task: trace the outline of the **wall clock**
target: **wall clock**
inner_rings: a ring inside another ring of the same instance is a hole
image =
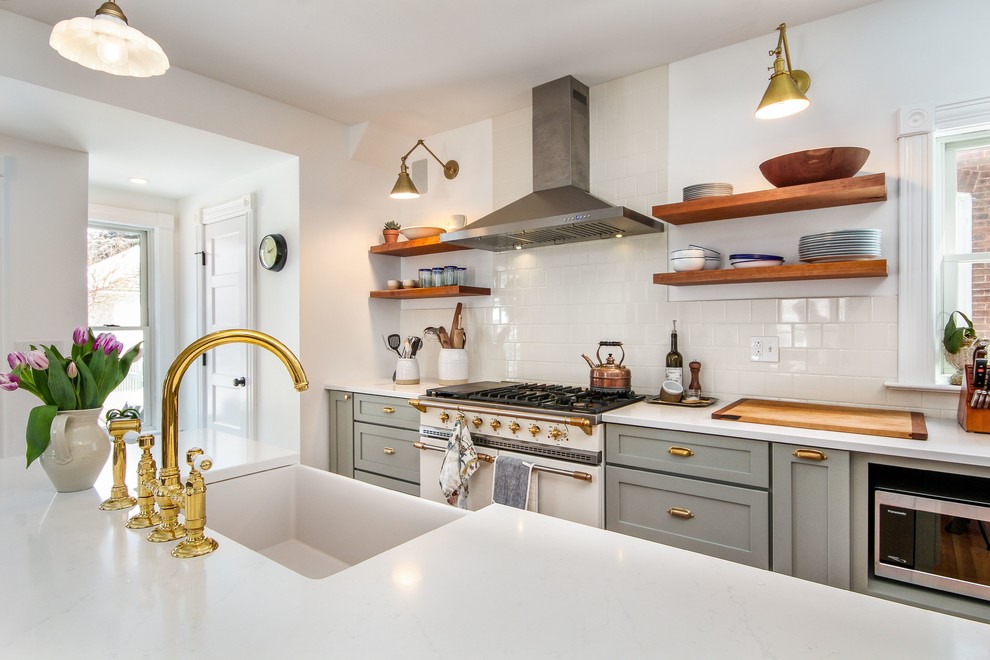
[[[287,253],[287,244],[285,238],[280,234],[270,234],[262,237],[259,247],[259,257],[261,265],[267,270],[276,271],[280,271],[285,265]]]

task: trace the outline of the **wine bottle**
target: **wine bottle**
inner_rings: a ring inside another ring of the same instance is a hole
[[[678,351],[677,340],[676,319],[671,333],[670,346],[670,351],[666,354],[665,363],[665,381],[673,381],[683,385],[683,360],[682,356]]]

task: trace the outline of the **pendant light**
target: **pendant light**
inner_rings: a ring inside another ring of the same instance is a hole
[[[120,76],[143,77],[162,75],[169,67],[169,61],[159,44],[136,29],[129,26],[126,17],[114,0],[108,0],[98,8],[93,18],[79,17],[61,21],[53,28],[49,43],[61,56],[88,68]]]
[[[439,159],[434,152],[426,146],[424,140],[420,139],[401,159],[400,173],[389,197],[395,199],[412,199],[417,198],[421,195],[416,188],[408,172],[408,168],[406,162],[407,157],[418,147],[422,145],[430,154],[435,159],[442,165],[445,177],[449,180],[454,179],[457,175],[459,171],[459,164],[454,160],[450,160],[445,163]]]
[[[778,40],[777,47],[768,53],[775,58],[769,85],[755,113],[756,118],[770,119],[788,116],[804,110],[810,106],[811,102],[805,95],[810,86],[810,76],[803,70],[792,70],[786,36],[786,23],[781,23],[777,29],[780,33]]]

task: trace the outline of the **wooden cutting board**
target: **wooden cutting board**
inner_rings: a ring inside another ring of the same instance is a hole
[[[791,427],[854,433],[910,439],[927,440],[928,434],[923,413],[906,411],[886,410],[769,400],[743,398],[712,413],[712,418],[726,420]]]

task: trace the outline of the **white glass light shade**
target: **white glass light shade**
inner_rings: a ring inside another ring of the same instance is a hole
[[[169,67],[168,58],[157,42],[113,16],[99,15],[95,18],[79,17],[59,22],[53,29],[49,43],[60,55],[85,67],[115,75],[138,77],[148,77],[163,74]]]

